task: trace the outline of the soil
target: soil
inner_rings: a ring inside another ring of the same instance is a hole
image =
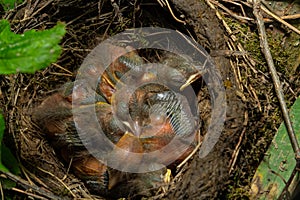
[[[173,178],[168,187],[158,189],[152,196],[147,198],[158,199],[247,199],[252,177],[274,135],[279,124],[282,120],[279,106],[265,60],[259,49],[259,41],[255,23],[251,21],[241,21],[220,10],[223,21],[216,16],[216,10],[205,1],[185,0],[174,0],[170,1],[173,14],[178,17],[177,21],[172,15],[168,6],[161,7],[158,1],[119,1],[117,7],[109,1],[80,1],[76,0],[54,1],[45,1],[28,1],[7,12],[0,10],[0,15],[11,22],[12,30],[16,33],[22,33],[27,30],[33,29],[44,30],[52,27],[59,21],[65,22],[67,26],[67,32],[61,43],[63,51],[58,61],[45,69],[34,74],[17,74],[0,77],[0,103],[6,122],[6,128],[5,143],[11,148],[21,164],[22,173],[21,178],[52,194],[56,198],[75,199],[73,198],[103,199],[104,197],[92,191],[82,180],[75,176],[50,143],[42,129],[32,121],[32,111],[46,98],[57,91],[62,85],[75,79],[77,70],[88,53],[98,44],[105,39],[126,29],[136,27],[156,26],[174,29],[178,30],[194,38],[198,43],[204,47],[211,56],[221,74],[226,92],[226,122],[220,138],[211,152],[205,158],[199,158],[196,153],[179,171],[173,171]],[[285,96],[288,106],[292,104],[300,93],[299,58],[299,45],[300,37],[278,23],[271,21],[267,26],[270,46],[283,86]],[[204,130],[209,122],[210,110],[208,93],[204,90],[199,92],[199,107],[205,108],[201,114]],[[240,7],[222,0],[223,5],[237,13],[241,13]],[[17,193],[7,190],[7,195],[19,198],[27,198],[27,194]],[[249,16],[253,17],[251,8],[245,4],[241,4]],[[289,21],[300,28],[299,19]],[[249,53],[243,54],[238,48],[239,44]],[[224,24],[225,22],[234,33],[229,34]],[[291,2],[290,7],[299,7],[298,3]],[[37,191],[28,190],[29,194]],[[19,184],[18,188],[25,189]]]

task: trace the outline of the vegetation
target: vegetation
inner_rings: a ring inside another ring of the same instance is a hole
[[[65,32],[65,25],[59,22],[56,26],[49,30],[39,31],[32,30],[28,31],[23,34],[16,34],[11,31],[9,22],[5,20],[0,20],[0,74],[4,75],[18,73],[33,73],[48,66],[50,63],[55,62],[60,55],[61,51],[61,47],[58,45]],[[2,141],[5,129],[5,123],[3,115],[0,112],[0,171],[5,172],[11,172],[15,174],[20,174],[20,170],[18,166],[18,162],[9,149]],[[9,182],[4,182],[6,187],[7,185],[14,186]],[[8,8],[12,4],[7,4]],[[2,0],[0,3],[5,3]]]

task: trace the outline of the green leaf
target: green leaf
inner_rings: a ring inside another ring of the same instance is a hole
[[[292,184],[288,187],[289,191],[293,191],[296,185],[300,180],[298,175],[291,177],[294,169],[296,165],[295,154],[292,147],[285,125],[283,121],[273,139],[271,144],[265,155],[264,159],[260,164],[253,178],[251,188],[251,196],[254,199],[263,199],[267,200],[272,199],[277,199],[283,191],[286,186],[286,181],[293,177]],[[300,142],[299,134],[300,130],[300,97],[298,97],[291,108],[289,113],[292,123],[298,142]]]
[[[0,141],[2,141],[4,133],[5,127],[5,123],[4,118],[2,114],[0,114]]]
[[[31,30],[26,32],[22,35],[11,32],[9,22],[5,20],[1,20],[0,23],[0,74],[10,74],[19,72],[28,73],[33,73],[38,70],[46,67],[53,62],[55,62],[59,56],[61,52],[61,48],[58,44],[65,33],[65,24],[59,23],[54,27],[52,29],[40,31]]]
[[[4,120],[3,115],[0,114],[0,171],[7,172],[9,171],[15,174],[19,174],[21,173],[17,159],[16,159],[12,153],[9,148],[8,148],[4,145],[2,139],[3,141],[4,132],[5,128],[5,124]]]
[[[24,1],[20,0],[0,0],[0,5],[2,5],[5,11],[10,10],[8,9],[12,9],[16,6],[15,5],[20,3]]]
[[[2,162],[7,169],[14,174],[18,175],[21,174],[20,167],[19,169],[19,164],[17,160],[14,155],[13,155],[11,151],[6,145],[2,143],[1,150],[2,151],[1,158]]]
[[[5,124],[3,116],[0,114],[0,146],[2,143],[3,136],[4,134]],[[2,148],[0,148],[0,171],[6,172],[10,171],[2,164],[2,157],[1,159],[2,151],[1,152]]]

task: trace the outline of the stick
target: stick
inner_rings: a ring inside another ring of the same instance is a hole
[[[4,175],[9,179],[23,187],[25,189],[30,189],[35,192],[44,197],[47,197],[49,199],[58,200],[63,199],[59,197],[50,192],[47,191],[35,185],[32,185],[26,181],[19,177],[9,172],[3,172]]]
[[[288,133],[296,158],[297,162],[300,158],[300,151],[298,142],[295,135],[294,131],[288,112],[280,82],[272,57],[267,40],[267,38],[264,23],[263,18],[260,12],[261,4],[260,5],[260,0],[254,0],[253,3],[253,13],[257,20],[257,25],[259,30],[260,40],[260,45],[262,49],[262,51],[265,56],[269,69],[270,73],[272,77],[277,97],[279,101],[284,120]]]
[[[177,169],[177,170],[181,168],[193,155],[197,152],[200,147],[202,143],[202,141],[200,141],[200,131],[198,131],[198,143],[194,150],[176,167]]]
[[[176,17],[168,1],[169,0],[157,0],[157,1],[160,5],[162,7],[167,7],[169,11],[172,16],[176,21],[185,25],[186,25],[186,22]]]
[[[276,20],[283,24],[289,28],[296,33],[300,35],[300,30],[297,29],[297,28],[290,24],[285,21],[272,12],[267,8],[263,5],[261,5],[260,9],[261,7],[261,11],[262,10],[267,14],[274,18]],[[252,5],[255,5],[256,0],[252,1],[255,3]]]
[[[286,20],[299,19],[300,17],[300,12],[299,14],[295,14],[291,15],[280,16],[281,19]],[[266,18],[264,20],[266,23],[271,22],[274,20]]]
[[[17,188],[12,188],[12,190],[26,195],[29,196],[36,198],[36,199],[47,200],[46,198],[35,194],[24,191]]]

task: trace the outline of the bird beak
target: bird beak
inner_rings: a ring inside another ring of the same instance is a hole
[[[124,121],[121,122],[130,129],[130,131],[134,136],[139,137],[141,134],[141,128],[138,123],[138,121],[132,121],[130,122]]]
[[[142,131],[141,132],[141,128],[139,124],[138,125],[138,121],[134,121],[133,124],[133,131],[135,136],[138,137],[140,136]]]
[[[188,86],[194,82],[203,75],[199,72],[198,73],[191,75],[185,83],[180,87],[180,91],[182,91]]]

